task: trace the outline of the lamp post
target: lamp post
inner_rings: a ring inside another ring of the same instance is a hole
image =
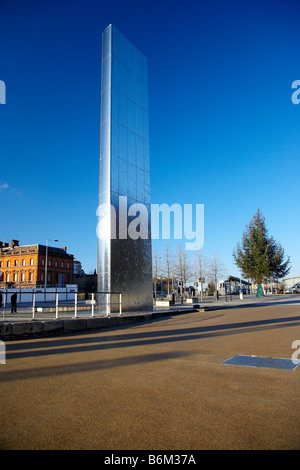
[[[294,282],[293,279],[293,270],[292,263],[293,262],[289,261],[290,266],[291,278],[291,286],[288,287],[293,287],[294,284],[292,283]]]
[[[21,253],[22,251],[20,246],[19,264],[19,287],[20,289],[21,275]]]
[[[46,290],[47,284],[47,266],[48,260],[47,262],[48,256],[48,241],[52,241],[57,242],[59,241],[55,239],[47,239],[46,242],[46,253],[45,270],[45,282],[44,286]]]

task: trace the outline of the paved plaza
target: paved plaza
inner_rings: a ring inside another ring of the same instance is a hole
[[[300,366],[292,370],[239,366],[222,363],[235,355],[243,355],[279,358],[290,358],[295,350],[291,347],[295,340],[300,340],[300,304],[298,296],[291,301],[244,307],[227,308],[162,317],[154,321],[136,324],[126,327],[102,329],[73,334],[6,342],[6,364],[0,364],[0,417],[1,433],[0,448],[5,449],[86,449],[131,450],[274,449],[300,449]]]

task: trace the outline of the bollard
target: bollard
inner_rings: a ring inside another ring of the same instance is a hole
[[[120,313],[118,314],[122,315],[122,306],[121,293],[119,295],[120,309]]]
[[[74,318],[77,318],[77,309],[78,295],[79,294],[75,293],[75,313]]]
[[[92,317],[94,317],[95,316],[94,311],[94,293],[92,293]]]
[[[4,298],[3,313],[3,321],[5,321],[5,315],[6,301],[6,294],[5,292]]]
[[[0,364],[6,364],[6,346],[4,341],[0,340]]]
[[[108,294],[106,294],[106,316],[108,316]]]
[[[56,319],[57,319],[59,315],[58,312],[59,314],[58,309],[58,293],[56,293]]]
[[[35,320],[35,306],[36,294],[34,291],[33,295],[33,299],[32,314],[32,320]]]

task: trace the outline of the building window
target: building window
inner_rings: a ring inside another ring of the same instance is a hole
[[[45,264],[45,259],[43,257],[42,262],[42,266],[46,265]]]
[[[10,275],[9,272],[6,276],[6,282],[10,282]]]
[[[58,261],[56,259],[55,263],[55,267],[59,266],[58,265]]]
[[[53,260],[49,259],[48,266],[52,266],[52,261]]]
[[[33,280],[33,273],[31,272],[29,272],[29,282],[32,282]]]
[[[10,263],[11,265],[10,261],[11,260],[7,261],[7,267],[10,267]]]
[[[62,261],[61,263],[61,267],[64,268],[64,262]]]
[[[25,282],[25,274],[23,271],[21,274],[21,281],[24,282]]]
[[[16,272],[14,275],[14,282],[17,282],[18,280],[18,275]]]
[[[32,257],[30,260],[30,265],[33,265],[33,261],[34,261]]]
[[[3,260],[2,262],[1,260],[0,265],[1,268],[4,267]]]
[[[18,261],[16,259],[14,262],[14,266],[18,266]]]
[[[67,268],[70,269],[70,262],[67,263]]]
[[[25,266],[26,264],[26,262],[24,258],[22,261],[22,265]]]

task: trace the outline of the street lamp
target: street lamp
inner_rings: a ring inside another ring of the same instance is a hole
[[[19,264],[19,287],[20,289],[21,275],[21,255],[22,251],[20,246]]]
[[[45,273],[45,282],[44,286],[46,290],[47,284],[47,266],[48,250],[48,241],[52,241],[57,242],[59,241],[55,239],[47,239],[46,242],[46,256]]]
[[[292,263],[293,262],[289,261],[290,267],[290,274],[291,272],[290,276],[291,282],[291,286],[288,287],[293,287],[294,284],[292,283],[294,282],[293,279],[293,270]]]

